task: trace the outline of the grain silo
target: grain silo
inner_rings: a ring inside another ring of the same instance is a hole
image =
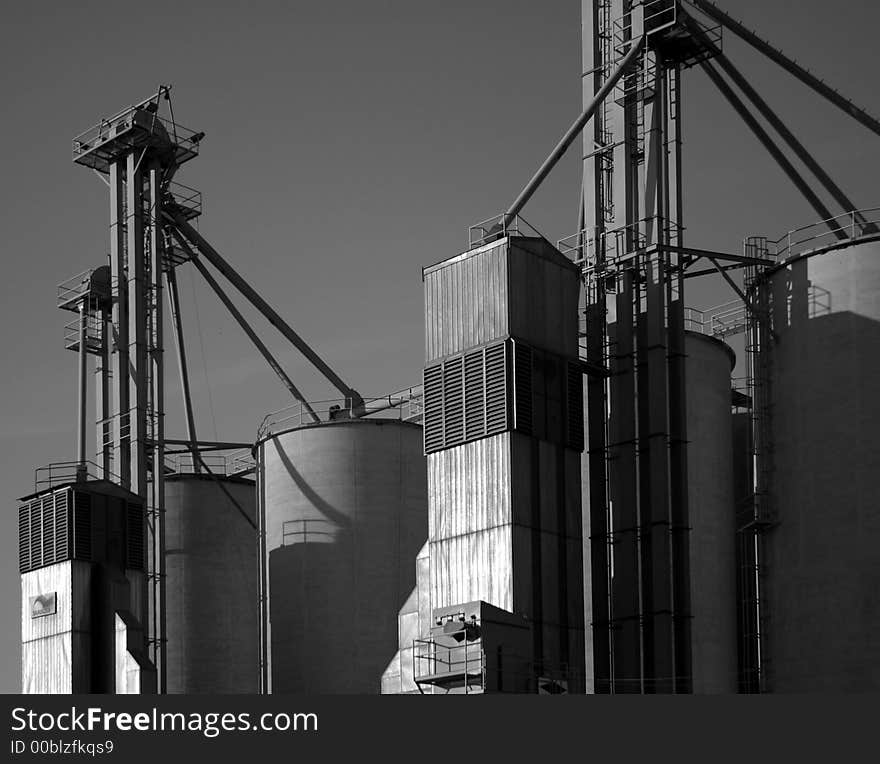
[[[757,382],[768,398],[763,424],[772,448],[761,454],[767,472],[774,524],[765,535],[767,587],[764,613],[767,689],[776,692],[833,691],[842,692],[880,690],[880,553],[880,515],[877,504],[877,470],[880,448],[876,435],[880,426],[880,243],[876,233],[857,240],[788,255],[759,282],[759,303],[768,309],[773,337],[767,337]]]
[[[254,481],[242,478],[181,473],[166,478],[166,620],[168,679],[167,693],[207,694],[257,693],[259,689],[259,605],[256,521],[256,498]]]
[[[339,419],[267,433],[257,446],[259,514],[264,537],[262,560],[266,607],[264,613],[264,691],[279,693],[378,693],[382,673],[397,651],[397,613],[415,585],[415,559],[427,536],[426,470],[420,426],[396,419]]]
[[[691,576],[690,592],[692,623],[691,639],[693,686],[694,693],[736,693],[737,652],[736,635],[735,522],[732,419],[731,410],[731,372],[735,360],[733,351],[720,339],[695,332],[685,334],[687,401],[687,426],[688,510],[690,525],[689,561]]]

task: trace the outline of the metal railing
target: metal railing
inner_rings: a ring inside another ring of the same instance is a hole
[[[685,329],[706,335],[721,338],[744,332],[747,326],[746,306],[739,300],[734,300],[714,307],[704,311],[693,308],[684,308]]]
[[[205,464],[214,475],[225,477],[239,476],[251,473],[255,469],[256,463],[249,449],[237,449],[228,453],[203,453],[199,454],[201,462],[197,465],[191,452],[174,453],[165,455],[165,462],[166,470],[173,474],[195,474],[203,471],[201,464]]]
[[[780,262],[807,252],[841,241],[840,233],[848,240],[871,234],[880,234],[880,207],[852,211],[788,231],[776,240],[768,239],[766,243],[768,255],[776,261]]]
[[[679,240],[683,227],[660,216],[649,216],[624,226],[608,230],[596,226],[592,226],[562,239],[557,242],[557,249],[587,273],[596,269],[599,262],[599,255],[604,254],[603,266],[607,267],[613,265],[619,259],[635,251],[646,248],[649,243],[664,239],[668,241],[675,242]]]
[[[652,34],[675,25],[677,20],[678,9],[676,0],[643,0],[644,2],[632,4],[641,6],[643,10],[643,27],[646,34]],[[631,41],[633,24],[632,19],[632,11],[613,21],[615,47],[622,47]]]
[[[413,422],[420,420],[423,414],[423,392],[421,386],[415,386],[385,396],[364,399],[365,416],[372,418],[392,419],[400,421]],[[257,440],[260,441],[281,431],[316,424],[308,408],[299,401],[289,406],[266,415],[258,427]],[[347,411],[349,402],[341,398],[318,401],[309,401],[308,405],[323,422],[352,418]]]
[[[85,343],[88,352],[97,353],[103,349],[103,330],[102,321],[98,313],[90,312],[85,315],[86,326]],[[79,346],[80,327],[82,319],[78,318],[64,325],[64,349],[79,351]]]
[[[519,214],[508,220],[505,213],[499,214],[470,226],[468,231],[469,237],[468,244],[470,250],[510,236],[536,237],[541,238],[549,242],[546,237]]]
[[[137,106],[130,106],[112,117],[104,119],[76,136],[72,142],[72,158],[76,160],[92,150],[132,129],[137,129],[151,135],[159,135],[163,132],[176,145],[188,153],[197,154],[202,135],[173,121],[146,110],[145,103]]]
[[[177,182],[173,181],[168,184],[167,191],[173,204],[181,209],[184,213],[184,217],[188,220],[201,215],[203,211],[203,199],[202,192]]]
[[[35,492],[67,483],[75,482],[82,477],[91,480],[109,480],[120,484],[121,478],[112,472],[105,476],[103,468],[93,461],[86,461],[82,463],[75,461],[54,462],[35,469],[34,488]],[[85,471],[81,474],[80,467],[85,466]]]
[[[442,643],[433,638],[413,640],[413,678],[416,684],[423,683],[432,683],[432,680],[444,678],[454,683],[459,679],[466,692],[471,691],[471,685],[477,685],[477,692],[482,692],[485,686],[485,669],[486,663],[481,638],[468,640],[467,630],[463,628],[459,633],[462,637],[462,642],[453,645]],[[451,633],[447,638],[454,638]]]

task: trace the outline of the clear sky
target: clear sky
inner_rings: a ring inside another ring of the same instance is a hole
[[[92,124],[170,82],[177,121],[207,133],[200,155],[176,178],[206,194],[200,230],[339,372],[365,395],[378,395],[419,382],[423,352],[420,268],[465,249],[468,225],[504,210],[580,110],[580,0],[446,0],[325,0],[321,2],[82,2],[7,3],[0,29],[0,80],[3,102],[0,225],[3,235],[2,323],[3,394],[0,398],[0,476],[7,500],[0,521],[0,692],[19,688],[19,613],[16,498],[32,491],[35,466],[74,458],[75,356],[62,349],[62,327],[70,317],[54,308],[56,283],[103,262],[109,248],[107,187],[70,159],[70,139]],[[736,251],[747,234],[779,235],[816,217],[699,71],[685,72],[685,212],[689,244]],[[263,414],[289,404],[288,395],[209,292],[186,268],[179,276],[199,432],[204,437],[250,441]],[[719,3],[878,116],[876,45],[880,7],[872,2],[724,0]],[[874,172],[880,140],[729,35],[724,49],[862,208],[880,205]],[[574,148],[523,212],[551,241],[575,232],[579,162]],[[327,385],[261,322],[255,321],[297,383],[313,398],[333,396]],[[176,372],[169,362],[167,432],[172,437],[184,434]],[[731,298],[725,287],[711,278],[688,293],[691,306],[708,307]]]

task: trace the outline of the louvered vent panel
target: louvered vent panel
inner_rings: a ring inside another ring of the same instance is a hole
[[[425,368],[423,375],[423,389],[424,393],[423,402],[424,408],[423,421],[424,449],[426,454],[441,449],[443,445],[443,374],[441,365]]]
[[[69,490],[55,494],[54,517],[54,561],[59,561],[69,559],[70,544],[69,501]]]
[[[532,434],[533,430],[533,357],[531,348],[521,343],[516,342],[514,348],[515,429],[525,434]]]
[[[507,376],[506,352],[507,342],[485,348],[486,410],[486,434],[492,434],[505,431],[508,427]]]
[[[463,384],[463,357],[448,359],[443,365],[444,393],[444,420],[445,430],[444,435],[445,447],[449,447],[459,444],[464,441],[464,407]]]
[[[139,504],[128,503],[126,515],[126,567],[130,569],[144,570],[145,565],[144,523],[143,509]]]
[[[19,567],[21,574],[31,569],[31,504],[27,504],[19,506]]]
[[[91,498],[89,494],[76,491],[74,495],[73,530],[73,558],[89,562],[92,558],[92,531],[91,508]]]
[[[579,365],[569,362],[567,366],[566,404],[566,446],[581,452],[584,448],[584,429],[583,390],[582,371]]]
[[[43,551],[42,536],[43,532],[42,515],[42,500],[34,500],[30,506],[30,553],[31,569],[42,566],[43,562]]]
[[[42,539],[42,565],[49,565],[55,563],[55,528],[54,505],[54,495],[50,495],[43,498],[42,505],[42,527],[41,531]]]
[[[465,419],[465,439],[469,441],[484,436],[486,431],[485,412],[485,377],[484,350],[468,353],[464,358]]]

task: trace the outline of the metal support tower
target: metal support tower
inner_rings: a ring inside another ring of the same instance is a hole
[[[187,130],[158,114],[163,100],[169,100],[169,87],[161,86],[155,95],[106,119],[73,140],[73,161],[107,176],[110,195],[110,246],[109,313],[101,315],[97,400],[101,477],[113,480],[143,499],[149,544],[148,571],[145,596],[149,605],[149,655],[156,668],[160,693],[166,686],[164,596],[164,473],[163,284],[166,270],[174,265],[165,255],[162,210],[170,193],[171,179],[181,164],[197,155],[200,135]]]
[[[627,53],[645,40],[636,64],[623,78],[584,136],[580,254],[584,269],[584,327],[587,360],[610,370],[609,378],[590,377],[587,387],[590,564],[595,692],[687,692],[691,690],[690,607],[685,409],[683,277],[691,258],[682,243],[680,70],[712,55],[682,24],[680,4],[674,0],[583,0],[583,101],[589,104]],[[714,40],[714,29],[704,30]]]

